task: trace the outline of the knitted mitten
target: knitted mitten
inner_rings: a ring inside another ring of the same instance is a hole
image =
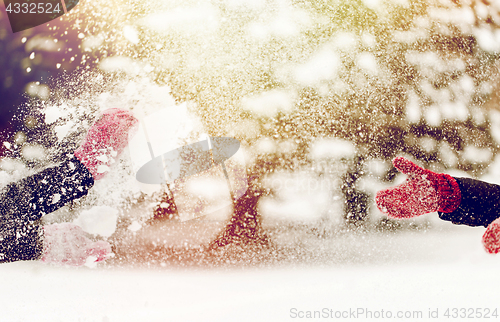
[[[484,234],[483,233],[482,241],[485,248],[487,252],[494,254],[499,253],[500,251],[500,218],[497,218],[497,219],[490,223],[487,228]]]
[[[420,167],[414,163],[402,157],[398,157],[392,161],[394,165],[400,172],[409,176],[406,182],[398,186],[383,190],[378,192],[376,196],[376,203],[379,209],[390,217],[395,218],[409,218],[432,212],[438,211],[448,213],[452,212],[460,206],[461,198],[461,194],[459,186],[455,179],[448,175],[435,173],[429,170]]]
[[[44,233],[44,243],[42,259],[43,262],[52,263],[63,265],[79,266],[83,265],[87,262],[88,258],[92,256],[92,260],[96,262],[104,261],[111,253],[111,247],[109,243],[104,241],[100,241],[94,242],[87,238],[82,228],[74,224],[68,223],[47,225],[43,227]]]
[[[123,150],[128,145],[129,135],[138,125],[138,121],[129,111],[113,108],[103,112],[101,116],[91,127],[88,131],[81,145],[74,153],[74,154],[86,167],[90,172],[95,180],[101,179],[109,169],[109,166],[116,160],[114,160]]]

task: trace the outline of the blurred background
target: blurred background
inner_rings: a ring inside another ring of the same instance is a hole
[[[390,163],[395,156],[403,155],[432,170],[500,183],[500,160],[497,156],[500,140],[500,3],[492,0],[321,0],[295,1],[289,0],[149,1],[81,1],[71,12],[45,25],[13,34],[3,5],[0,12],[0,89],[2,178],[8,181],[57,161],[61,154],[72,151],[98,111],[110,107],[123,107],[145,115],[185,101],[208,135],[233,137],[241,141],[249,187],[243,197],[234,202],[229,218],[207,230],[207,239],[185,237],[206,229],[201,222],[186,224],[181,228],[169,222],[176,210],[172,195],[163,187],[150,192],[136,186],[126,160],[122,160],[122,169],[95,188],[97,192],[61,210],[62,219],[89,207],[105,205],[120,210],[115,243],[123,246],[123,260],[154,261],[167,257],[177,261],[187,257],[197,263],[225,249],[224,254],[241,261],[264,260],[271,253],[281,260],[286,252],[307,258],[305,240],[319,240],[367,232],[424,231],[444,224],[433,215],[406,221],[392,221],[376,210],[373,200],[376,191],[404,181]],[[175,242],[157,237],[176,226]],[[337,244],[340,254],[353,246]],[[241,254],[251,251],[257,256],[241,259]],[[121,193],[109,188],[123,182]]]

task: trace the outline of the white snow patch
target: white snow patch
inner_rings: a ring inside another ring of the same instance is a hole
[[[315,85],[323,81],[330,80],[336,76],[340,63],[338,56],[333,50],[330,45],[328,45],[321,49],[316,53],[305,63],[296,67],[294,71],[294,79],[303,86],[308,86]]]
[[[500,50],[500,30],[492,30],[486,27],[480,28],[474,28],[474,34],[479,46],[485,51],[492,53],[498,53]]]
[[[78,218],[73,221],[73,223],[80,226],[86,232],[91,234],[98,235],[105,237],[109,237],[115,232],[117,223],[118,215],[119,211],[115,208],[107,206],[95,206],[90,209],[82,211]]]
[[[460,101],[455,101],[457,102],[446,102],[441,104],[440,109],[441,112],[444,118],[450,120],[454,120],[465,121],[469,115],[469,111],[467,107],[464,103]]]
[[[276,145],[275,141],[270,139],[271,138],[264,138],[259,140],[255,143],[255,147],[256,151],[258,154],[263,153],[263,154],[268,153],[272,153],[276,151]]]
[[[334,36],[334,38],[332,42],[337,49],[344,51],[352,51],[354,52],[357,48],[358,44],[358,40],[357,38],[354,34],[347,32],[339,32],[338,34]]]
[[[293,222],[314,222],[323,218],[331,205],[331,201],[332,191],[334,183],[328,179],[311,176],[311,173],[287,173],[283,172],[267,176],[264,180],[264,185],[269,188],[273,189],[278,198],[263,197],[259,202],[258,206],[263,215],[263,220],[268,222],[273,220]]]
[[[369,73],[371,75],[376,75],[379,71],[378,65],[376,59],[372,53],[366,52],[364,52],[359,54],[356,60],[358,66],[362,69]]]
[[[217,200],[219,197],[228,195],[229,193],[227,183],[221,178],[193,177],[189,179],[186,185],[185,192],[196,196],[200,198],[205,199]]]
[[[490,128],[491,133],[493,137],[497,143],[500,143],[500,111],[495,110],[491,109],[489,113],[490,119],[492,123],[492,125]]]
[[[294,103],[294,95],[290,92],[282,90],[271,90],[266,92],[246,97],[242,99],[242,105],[244,109],[254,112],[256,114],[267,117],[272,117],[276,115],[280,111],[284,112],[288,112],[292,110]]]
[[[109,166],[101,164],[102,165],[98,165],[97,169],[97,173],[101,174],[102,173],[108,172],[110,170]]]
[[[465,75],[460,78],[459,83],[463,91],[468,92],[466,93],[471,93],[473,92],[475,88],[474,81],[471,76]],[[462,63],[461,64],[465,65],[463,61],[461,60],[457,60]]]
[[[362,0],[363,4],[367,7],[373,10],[377,9],[380,5],[381,0]]]
[[[440,125],[442,121],[442,117],[441,112],[439,106],[429,106],[424,112],[424,117],[428,125],[433,126],[438,126]]]
[[[101,162],[107,163],[110,159],[105,154],[101,154],[103,155],[96,156],[96,160],[100,161]]]
[[[135,232],[141,229],[142,227],[142,226],[139,222],[134,220],[128,227],[127,229],[131,231]]]
[[[0,264],[0,281],[4,292],[2,318],[7,321],[119,321],[123,322],[142,321],[156,322],[163,321],[193,322],[204,321],[279,321],[302,320],[291,318],[291,310],[304,311],[316,311],[325,308],[340,312],[361,309],[387,313],[396,316],[397,312],[421,312],[422,318],[408,319],[404,321],[439,321],[426,315],[437,308],[442,315],[445,308],[462,307],[498,308],[498,290],[500,286],[498,279],[499,256],[486,254],[481,248],[480,241],[484,228],[463,227],[459,229],[412,233],[406,232],[392,234],[342,236],[336,239],[325,238],[306,245],[310,248],[338,253],[338,265],[326,263],[316,265],[314,260],[295,266],[287,265],[268,268],[216,269],[187,269],[163,268],[137,269],[112,268],[82,269],[60,268],[33,261]],[[366,321],[372,320],[363,315],[351,320]],[[352,253],[355,258],[345,257]],[[382,321],[399,319],[377,319]]]
[[[67,123],[55,127],[54,130],[59,141],[60,141],[69,134],[69,133],[73,127],[74,124],[72,122],[68,121]]]
[[[335,159],[350,158],[355,154],[356,150],[355,146],[350,142],[345,140],[333,138],[331,139],[319,139],[315,141],[312,145],[310,152],[310,157],[315,160],[319,159],[330,158]]]
[[[52,198],[52,204],[54,204],[58,202],[61,199],[61,195],[57,193],[53,195]]]
[[[104,36],[100,35],[95,36],[89,35],[87,35],[82,41],[82,48],[86,51],[92,51],[101,46],[104,40]]]
[[[123,32],[124,37],[132,43],[134,44],[138,44],[139,42],[139,38],[137,30],[132,26],[127,26],[129,25],[125,26],[124,25]]]
[[[437,144],[436,140],[429,136],[424,136],[419,139],[419,144],[422,149],[426,152],[429,153],[433,151],[436,148]]]
[[[492,151],[486,148],[480,148],[473,146],[466,146],[462,154],[463,158],[467,160],[474,163],[485,163],[491,160],[492,156],[493,156]]]
[[[390,162],[383,160],[376,159],[372,159],[366,162],[367,173],[370,174],[374,175],[378,177],[384,175],[392,166]]]
[[[293,10],[282,8],[279,13],[275,18],[270,24],[271,35],[272,34],[279,37],[292,37],[298,35],[302,26],[303,25],[309,22],[309,18],[307,14],[303,11],[299,10]]]
[[[166,33],[174,31],[189,34],[205,34],[211,32],[216,31],[220,20],[218,10],[212,6],[207,4],[203,4],[196,7],[177,7],[170,11],[153,13],[147,16],[139,21],[140,25],[158,32],[164,32]]]
[[[246,0],[225,0],[224,2],[228,8],[235,10],[241,10],[245,11],[250,9],[251,10],[261,10],[265,9],[266,4],[266,0],[254,0],[250,1]]]
[[[408,121],[412,123],[418,123],[420,120],[422,116],[420,104],[420,100],[417,94],[413,91],[409,91],[408,93],[408,97],[406,109],[406,113]]]
[[[41,160],[45,158],[46,156],[46,152],[44,147],[40,145],[36,144],[29,144],[23,146],[21,151],[24,158],[31,160]]]
[[[476,2],[474,2],[474,9],[476,13],[477,16],[483,20],[485,20],[487,19],[489,14],[489,10],[487,6],[480,1]]]
[[[88,256],[84,264],[84,266],[85,266],[92,269],[96,268],[98,264],[96,261],[98,258],[95,256]]]
[[[45,123],[50,124],[56,121],[60,118],[65,116],[66,114],[62,111],[64,110],[55,105],[50,105],[45,108],[44,112],[45,116]]]
[[[100,62],[99,67],[102,70],[106,72],[110,72],[122,71],[130,75],[137,75],[141,71],[143,66],[136,61],[131,58],[122,56],[116,56],[110,57],[105,58]]]
[[[25,164],[21,161],[17,159],[9,158],[3,158],[1,159],[0,160],[0,169],[11,172],[14,171],[22,171],[26,168]]]
[[[441,142],[440,144],[439,153],[441,161],[446,165],[450,167],[455,167],[458,163],[458,158],[456,154],[454,152],[452,148],[449,144],[445,142]]]
[[[367,47],[371,48],[376,46],[376,38],[373,34],[365,32],[365,33],[362,34],[361,39],[362,44]]]
[[[295,141],[291,139],[289,140],[287,140],[279,142],[278,146],[278,150],[282,153],[291,153],[297,149],[297,145]]]

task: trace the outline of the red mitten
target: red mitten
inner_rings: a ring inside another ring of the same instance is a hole
[[[499,253],[500,251],[500,218],[497,218],[497,219],[490,223],[487,228],[484,234],[483,233],[482,241],[485,248],[487,252],[494,254]]]
[[[67,223],[47,225],[43,226],[44,232],[44,245],[42,259],[43,262],[64,265],[79,266],[83,265],[90,259],[91,261],[98,262],[106,260],[111,255],[111,247],[109,243],[105,241],[98,241],[94,242],[87,238],[85,233],[82,228],[74,224]]]
[[[138,121],[129,111],[113,108],[103,112],[101,117],[92,125],[83,141],[81,146],[73,153],[86,167],[90,172],[95,180],[101,179],[109,169],[109,167],[128,144],[129,135],[138,125]]]
[[[455,179],[448,175],[435,173],[429,170],[420,167],[414,163],[402,157],[398,157],[392,161],[394,165],[400,172],[409,176],[405,183],[385,190],[379,191],[376,196],[376,203],[379,209],[390,217],[395,218],[409,218],[432,212],[438,211],[448,213],[452,212],[457,209],[461,201],[461,195],[459,186]]]

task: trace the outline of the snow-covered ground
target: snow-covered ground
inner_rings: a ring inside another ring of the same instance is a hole
[[[489,319],[460,318],[460,309],[455,320],[450,309],[450,319],[444,316],[447,308],[468,309],[467,315],[478,308],[483,314],[488,310],[500,309],[498,302],[500,257],[487,254],[482,250],[480,239],[484,228],[455,227],[451,226],[422,232],[413,232],[353,234],[311,241],[307,249],[318,254],[317,260],[310,262],[300,259],[285,265],[268,265],[264,267],[202,268],[176,268],[168,265],[156,268],[135,268],[106,264],[93,269],[56,267],[36,262],[20,262],[0,265],[1,304],[0,321],[282,321],[305,320],[336,320],[335,315],[342,314],[346,317],[337,320],[355,321],[374,320],[417,321],[439,320],[462,321],[497,320],[490,315]],[[429,317],[429,312],[438,309],[439,319]],[[321,317],[314,319],[306,317],[320,310]],[[348,253],[352,254],[335,263],[335,257]],[[411,314],[415,318],[396,318],[400,314]],[[345,251],[335,253],[336,246]],[[330,251],[332,256],[321,255]]]

